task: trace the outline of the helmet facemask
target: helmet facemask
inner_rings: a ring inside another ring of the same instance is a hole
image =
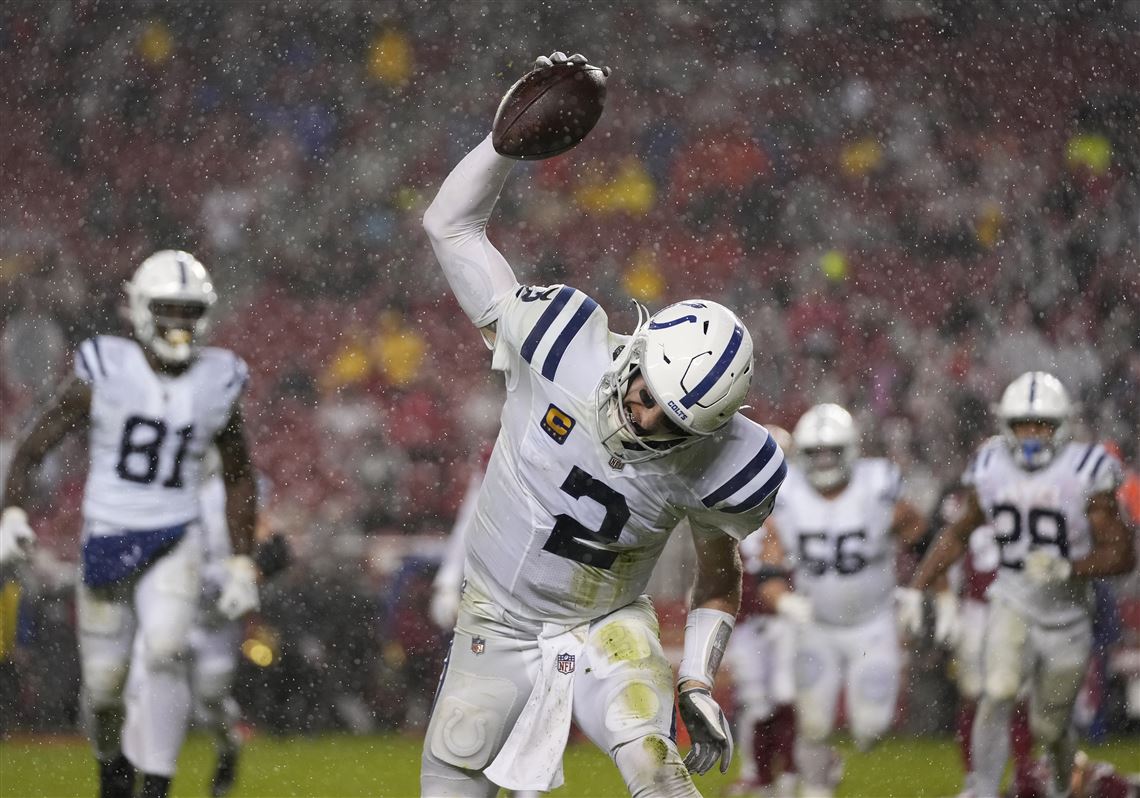
[[[193,358],[209,330],[211,308],[217,298],[208,274],[202,265],[188,253],[167,250],[156,253],[143,262],[127,286],[129,316],[137,340],[152,351],[161,361],[173,365],[185,364]]]
[[[656,459],[691,446],[725,426],[742,406],[752,377],[752,341],[742,323],[731,311],[712,301],[693,299],[671,305],[648,318],[639,305],[639,324],[625,349],[621,350],[599,384],[597,395],[598,424],[602,442],[616,458],[628,464]],[[648,433],[638,428],[627,407],[627,397],[637,377],[643,378],[646,392],[637,399],[647,407],[660,407],[663,420],[658,432]]]
[[[854,421],[848,411],[837,404],[825,403],[811,408],[802,415],[792,434],[795,447],[795,455],[809,483],[817,490],[826,492],[842,487],[850,480],[853,467],[859,455],[859,437]]]
[[[1038,470],[1050,464],[1056,454],[1070,437],[1069,419],[1072,413],[1072,404],[1062,383],[1054,376],[1045,372],[1029,372],[1020,376],[1008,386],[994,410],[998,418],[1000,432],[1016,464],[1027,471]],[[1043,428],[1039,434],[1018,434],[1015,428],[1027,423],[1040,424]]]

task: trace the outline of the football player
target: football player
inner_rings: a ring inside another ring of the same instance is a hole
[[[984,646],[984,684],[973,728],[971,792],[979,798],[996,798],[1007,761],[1009,717],[1023,682],[1030,682],[1030,724],[1034,737],[1044,744],[1054,772],[1052,795],[1068,794],[1067,776],[1076,748],[1070,717],[1091,650],[1091,604],[1089,578],[1125,573],[1135,567],[1131,536],[1120,514],[1115,494],[1120,478],[1120,465],[1098,444],[1069,442],[1068,437],[1072,406],[1063,384],[1047,372],[1029,372],[1011,382],[996,408],[1001,434],[982,444],[962,479],[970,489],[962,517],[945,527],[921,563],[909,589],[900,592],[906,614],[921,624],[922,595],[967,549],[971,533],[986,522],[992,526],[999,549],[999,571],[988,591],[990,602]]]
[[[201,492],[200,538],[202,545],[201,588],[197,614],[189,636],[190,681],[192,714],[214,740],[216,759],[210,790],[212,798],[228,795],[235,783],[242,739],[237,727],[241,710],[232,694],[241,637],[241,623],[220,612],[217,601],[226,583],[226,564],[233,552],[226,516],[226,492],[217,450],[212,447],[205,460]],[[264,582],[289,565],[291,555],[286,540],[278,534],[269,534],[264,524],[265,514],[259,514],[254,555],[260,581]],[[146,717],[139,704],[141,672],[133,668],[128,679],[126,720],[123,733],[125,747],[129,751],[138,745],[133,736],[147,731],[140,720]],[[268,479],[258,474],[258,503],[264,507],[268,492]],[[143,656],[142,638],[135,639],[135,658]]]
[[[741,609],[724,660],[731,673],[735,709],[733,721],[741,762],[738,780],[728,791],[728,795],[789,798],[795,794],[798,780],[794,755],[795,733],[795,678],[794,671],[796,620],[787,616],[796,609],[798,598],[783,599],[778,609],[762,599],[768,579],[788,581],[790,575],[786,568],[772,568],[762,562],[764,529],[747,536],[740,546],[744,574]],[[786,454],[792,449],[790,432],[770,424],[768,429]],[[807,621],[808,615],[801,615],[799,620]]]
[[[64,381],[55,399],[16,447],[5,491],[0,527],[23,540],[32,538],[25,511],[35,471],[47,452],[71,431],[87,431],[89,460],[83,504],[81,575],[77,588],[77,618],[85,723],[99,766],[100,794],[105,798],[133,795],[136,769],[142,773],[142,796],[166,796],[191,712],[186,651],[199,593],[201,459],[210,445],[218,446],[227,493],[226,513],[233,544],[217,606],[233,619],[258,606],[255,566],[249,555],[256,516],[256,496],[239,403],[248,375],[245,363],[231,351],[200,346],[216,296],[207,270],[189,253],[164,249],[143,261],[126,287],[134,339],[103,335],[84,341],[77,350],[73,374]],[[121,741],[127,668],[141,669],[138,746],[124,752]],[[132,661],[132,642],[141,635],[141,657]]]
[[[733,743],[725,716],[710,693],[739,606],[742,571],[736,542],[758,527],[769,512],[786,470],[779,447],[764,428],[738,413],[753,371],[751,337],[735,314],[713,301],[697,299],[675,304],[643,320],[630,337],[610,332],[605,312],[591,297],[569,286],[520,286],[512,269],[486,236],[487,223],[513,162],[497,154],[488,136],[449,174],[423,219],[435,253],[458,302],[492,350],[491,366],[504,375],[507,391],[502,422],[468,534],[464,588],[452,645],[425,739],[421,771],[423,796],[494,796],[499,788],[548,790],[562,783],[561,762],[572,719],[615,763],[632,795],[699,796],[689,773],[729,767]],[[687,519],[697,547],[698,571],[687,623],[677,702],[693,744],[683,763],[671,734],[674,715],[673,672],[660,643],[656,611],[643,590],[672,529]],[[568,59],[557,52],[537,62],[541,70]]]
[[[801,622],[797,635],[796,676],[797,759],[803,797],[831,796],[843,771],[837,754],[830,744],[840,692],[845,694],[847,722],[858,749],[867,750],[889,729],[895,712],[902,661],[894,610],[896,540],[912,546],[927,528],[921,513],[901,496],[902,484],[898,468],[886,459],[860,458],[857,429],[849,412],[836,404],[819,404],[806,411],[793,429],[794,461],[765,534],[763,561],[772,568],[790,565],[794,572],[794,593],[779,581],[771,580],[764,585],[766,597],[778,611]]]

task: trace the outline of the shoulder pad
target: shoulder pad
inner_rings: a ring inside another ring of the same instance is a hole
[[[1122,481],[1122,465],[1101,443],[1081,444],[1074,443],[1066,447],[1066,469],[1071,468],[1081,481],[1087,485],[1091,493],[1114,491]]]
[[[729,430],[716,457],[698,481],[702,495],[701,501],[704,507],[730,513],[743,513],[758,508],[773,496],[786,476],[787,466],[783,453],[773,437],[763,427],[737,414],[729,425]]]
[[[81,342],[76,350],[74,369],[77,376],[83,381],[89,384],[94,384],[108,377],[115,372],[127,348],[137,346],[133,341],[116,336],[98,335]]]

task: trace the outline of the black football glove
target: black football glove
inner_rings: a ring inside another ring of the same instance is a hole
[[[690,687],[679,692],[679,711],[693,745],[683,762],[690,772],[704,774],[720,759],[720,773],[726,773],[730,765],[734,748],[732,736],[726,716],[712,696],[710,690],[704,687]]]
[[[271,536],[257,544],[253,559],[259,571],[264,579],[269,579],[289,566],[292,561],[292,555],[287,539],[279,533],[273,533]]]

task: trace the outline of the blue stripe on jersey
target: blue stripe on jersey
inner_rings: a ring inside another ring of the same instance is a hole
[[[743,329],[737,324],[728,344],[715,365],[693,390],[687,393],[680,401],[685,408],[689,408],[703,397],[722,376],[738,351],[743,339]]]
[[[707,507],[711,507],[727,498],[739,490],[759,474],[767,465],[776,452],[777,446],[773,437],[769,435],[758,454],[745,465],[743,469],[727,482],[702,500],[703,504]]]
[[[576,290],[569,286],[564,286],[558,293],[544,312],[526,339],[520,351],[522,358],[530,364],[534,354],[543,337]]]
[[[83,352],[82,347],[81,347],[76,350],[80,363],[81,368],[85,373],[87,381],[92,381],[94,376],[89,362]]]
[[[570,343],[586,322],[589,317],[599,305],[591,298],[587,297],[555,341],[543,365],[542,374],[547,380],[553,380],[561,360]]]
[[[1084,455],[1077,465],[1075,470],[1079,473],[1082,470],[1098,444],[1090,444]]]
[[[761,504],[772,492],[778,488],[786,476],[787,466],[785,462],[781,462],[780,466],[770,479],[757,491],[752,494],[742,502],[736,505],[724,508],[725,513],[740,513],[745,512]]]
[[[1107,452],[1102,452],[1096,463],[1091,470],[1089,477],[1090,482],[1094,480],[1099,470],[1106,460],[1108,455]]]
[[[90,338],[92,345],[101,374],[105,377],[107,373],[103,359],[101,355],[97,338]]]

